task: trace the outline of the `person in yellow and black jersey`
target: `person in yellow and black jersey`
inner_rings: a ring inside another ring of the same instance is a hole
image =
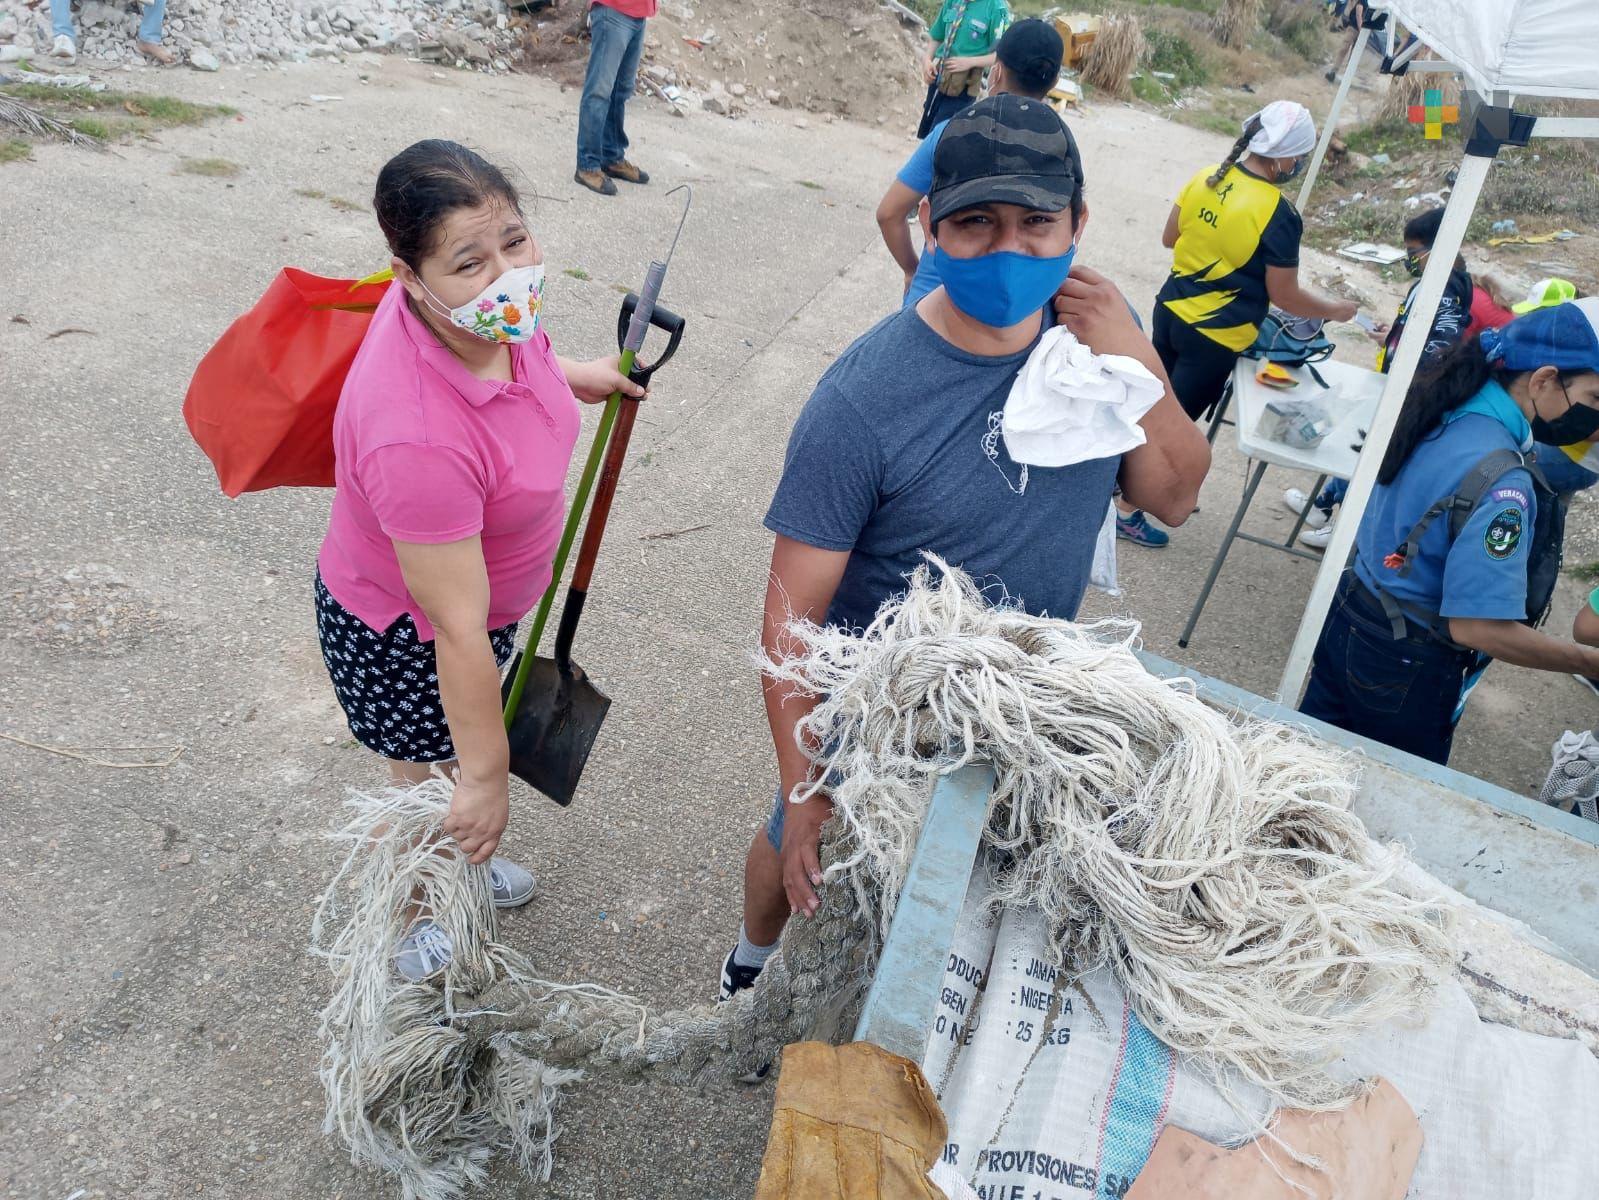
[[[1240,353],[1255,341],[1260,323],[1272,304],[1295,316],[1348,321],[1359,311],[1355,303],[1321,296],[1303,289],[1297,279],[1302,218],[1277,185],[1298,175],[1317,138],[1309,110],[1291,101],[1275,101],[1248,119],[1228,158],[1215,168],[1201,171],[1186,185],[1172,209],[1162,239],[1174,251],[1172,272],[1158,294],[1152,329],[1153,343],[1170,377],[1175,394],[1187,413],[1197,419],[1214,407]]]

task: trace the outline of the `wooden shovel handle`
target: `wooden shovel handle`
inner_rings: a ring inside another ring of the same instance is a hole
[[[640,401],[623,395],[594,495],[571,584],[572,588],[584,592],[588,590],[613,499],[615,494]]]

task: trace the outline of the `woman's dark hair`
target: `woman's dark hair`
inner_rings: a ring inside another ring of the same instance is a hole
[[[452,141],[433,139],[417,142],[390,159],[380,171],[375,188],[374,210],[391,252],[414,270],[434,245],[444,218],[453,211],[498,201],[521,213],[518,193],[502,171],[470,149]]]
[[[1207,178],[1207,186],[1213,189],[1217,188],[1222,181],[1246,150],[1249,143],[1262,127],[1262,123],[1258,114],[1250,118],[1241,135],[1235,142],[1230,152],[1214,173]]]
[[[1444,207],[1440,206],[1428,210],[1409,220],[1403,228],[1403,240],[1418,242],[1430,249],[1436,240],[1445,211]]]
[[[1378,472],[1378,483],[1386,485],[1392,483],[1418,444],[1442,424],[1443,417],[1469,399],[1492,379],[1506,386],[1521,372],[1508,372],[1490,364],[1478,334],[1452,347],[1413,380],[1401,410]]]

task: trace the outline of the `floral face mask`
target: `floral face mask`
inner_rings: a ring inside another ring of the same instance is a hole
[[[488,341],[499,343],[523,343],[529,341],[537,330],[542,308],[542,291],[545,275],[543,264],[512,268],[501,275],[469,302],[454,308],[446,308],[423,282],[423,288],[437,312],[455,325]]]

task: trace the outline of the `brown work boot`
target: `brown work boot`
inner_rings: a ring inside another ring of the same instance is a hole
[[[635,184],[648,184],[650,176],[644,171],[624,158],[613,164],[603,166],[602,170],[604,174],[612,178]]]
[[[143,57],[163,66],[169,66],[176,63],[177,57],[175,53],[163,45],[136,40],[137,49]]]
[[[617,194],[616,186],[611,181],[602,171],[586,171],[579,169],[574,173],[574,180],[581,185],[597,193],[608,196],[613,196]]]

